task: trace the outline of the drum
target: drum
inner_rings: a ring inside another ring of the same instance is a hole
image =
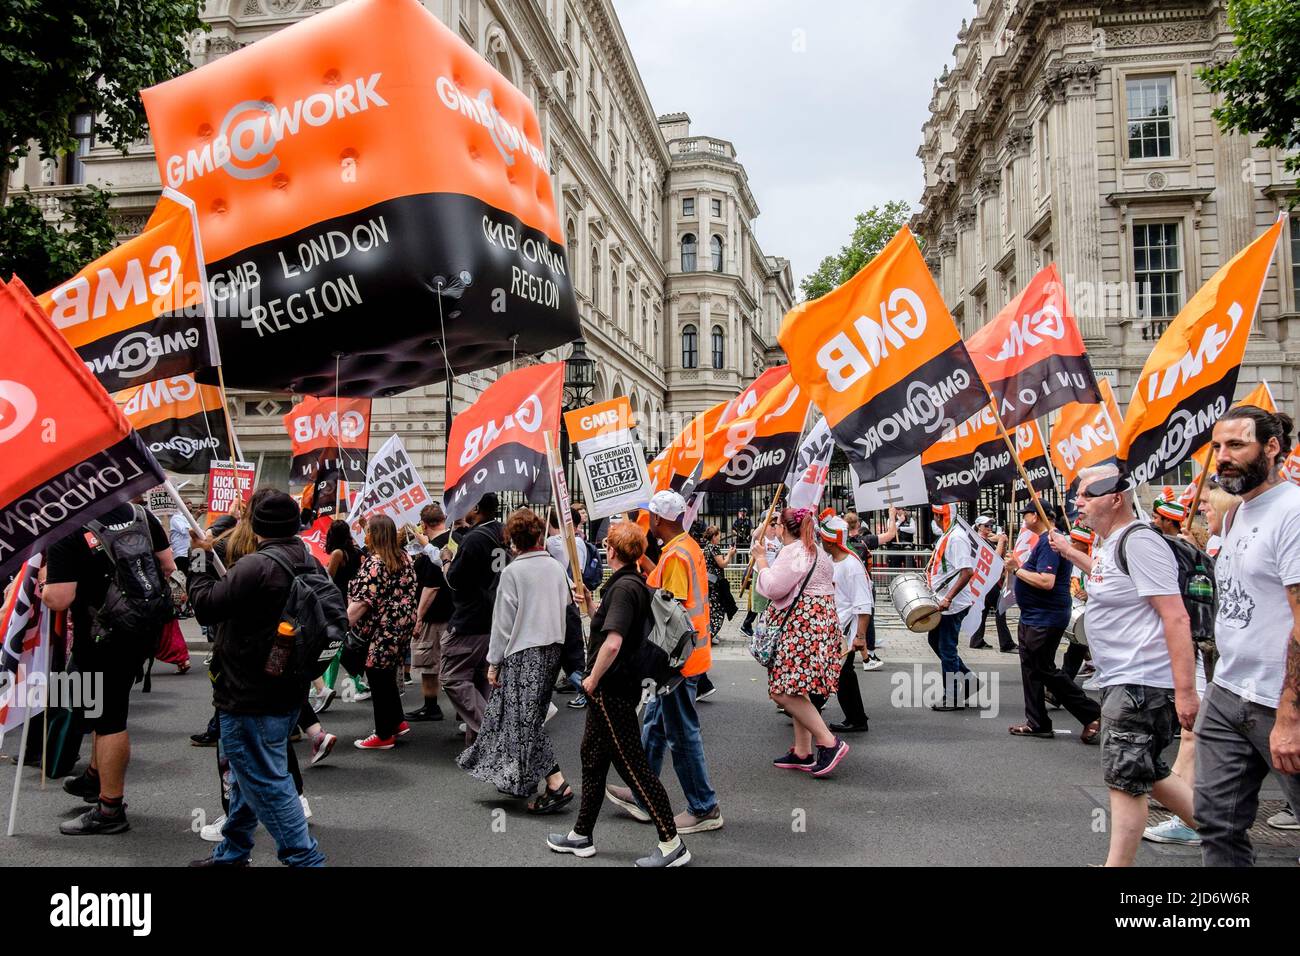
[[[1085,624],[1086,604],[1077,604],[1072,609],[1070,622],[1066,632],[1066,637],[1070,643],[1086,647],[1088,645]]]
[[[896,576],[890,584],[890,594],[891,600],[899,616],[910,631],[921,633],[933,630],[940,623],[941,615],[936,597],[923,576],[915,573],[904,573]]]

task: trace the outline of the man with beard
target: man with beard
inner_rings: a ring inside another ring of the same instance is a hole
[[[1222,545],[1215,566],[1220,604],[1215,623],[1216,645],[1220,655],[1196,725],[1197,749],[1195,812],[1201,828],[1203,860],[1206,866],[1252,866],[1255,856],[1248,832],[1255,820],[1261,784],[1271,770],[1277,773],[1285,798],[1292,807],[1300,806],[1300,487],[1283,480],[1278,471],[1292,448],[1293,419],[1252,406],[1231,408],[1215,425],[1212,438],[1221,488],[1242,498],[1242,503],[1225,516]]]

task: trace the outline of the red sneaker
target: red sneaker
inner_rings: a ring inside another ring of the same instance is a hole
[[[411,728],[409,724],[405,719],[398,726],[396,732],[396,737],[405,737],[411,732]]]
[[[385,750],[392,749],[395,745],[395,737],[381,738],[376,734],[372,734],[363,739],[354,741],[354,746],[359,749],[368,750]]]

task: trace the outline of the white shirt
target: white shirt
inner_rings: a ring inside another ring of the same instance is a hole
[[[937,596],[941,599],[946,595],[953,582],[962,570],[975,568],[976,550],[968,535],[961,526],[956,526],[948,536],[943,553],[943,562],[935,570],[934,585]],[[971,607],[974,601],[968,584],[955,597],[947,610],[942,613],[946,616],[957,614]]]
[[[188,556],[190,545],[189,531],[190,527],[184,516],[177,512],[172,515],[168,523],[170,544],[174,557],[178,558]]]
[[[1216,644],[1221,658],[1214,670],[1213,682],[1245,699],[1274,709],[1280,706],[1286,652],[1294,621],[1284,587],[1300,582],[1300,486],[1284,482],[1241,504],[1224,539],[1215,565],[1219,607],[1215,628]]]
[[[1113,529],[1094,551],[1092,571],[1087,582],[1086,628],[1088,643],[1102,686],[1136,684],[1173,689],[1172,668],[1162,620],[1147,598],[1154,596],[1180,594],[1176,562],[1171,547],[1151,528],[1131,532],[1125,545],[1125,557],[1130,575],[1123,575],[1116,563],[1114,551],[1126,526]]]
[[[858,615],[874,613],[874,599],[872,586],[863,563],[853,554],[841,560],[833,562],[833,573],[837,614],[841,632],[851,642],[857,635]]]
[[[569,558],[565,541],[565,537],[561,532],[547,536],[545,544],[547,552],[562,565],[566,572],[569,570]],[[582,555],[581,544],[579,538],[579,554]]]

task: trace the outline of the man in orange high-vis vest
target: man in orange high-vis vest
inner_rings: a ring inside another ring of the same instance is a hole
[[[659,561],[647,580],[650,587],[666,589],[682,602],[695,627],[699,643],[682,670],[685,679],[671,694],[653,697],[646,705],[643,721],[642,739],[650,768],[657,776],[661,770],[665,746],[671,751],[674,768],[686,799],[687,809],[675,817],[678,833],[686,834],[720,829],[724,823],[715,792],[710,785],[695,702],[699,678],[710,666],[708,582],[706,565],[700,546],[691,538],[681,522],[687,506],[681,495],[673,491],[660,491],[649,501],[649,534],[664,543]],[[607,798],[637,819],[647,823],[650,818],[627,787],[607,787]]]

